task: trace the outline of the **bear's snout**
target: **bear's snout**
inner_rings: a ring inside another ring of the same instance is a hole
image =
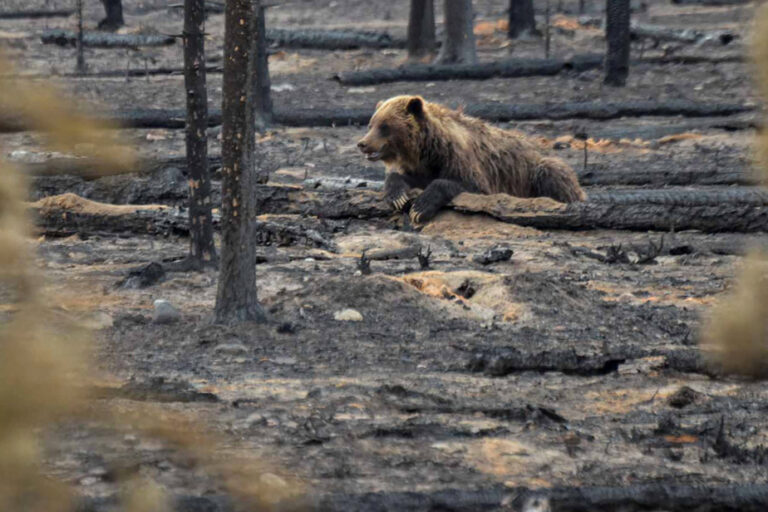
[[[357,144],[358,149],[362,151],[363,152],[365,152],[368,147],[367,143],[363,140],[360,140]]]

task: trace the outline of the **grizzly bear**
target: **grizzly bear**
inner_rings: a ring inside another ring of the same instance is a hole
[[[369,124],[369,131],[357,145],[369,161],[382,161],[387,167],[383,196],[399,211],[404,211],[410,205],[409,216],[414,223],[424,223],[433,218],[439,210],[461,192],[487,194],[504,193],[520,197],[546,196],[561,202],[582,201],[587,197],[579,184],[575,172],[562,160],[543,156],[532,143],[519,136],[435,103],[426,102],[421,96],[397,96],[378,104]],[[411,203],[413,188],[423,190]]]

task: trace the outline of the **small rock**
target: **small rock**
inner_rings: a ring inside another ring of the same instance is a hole
[[[494,246],[483,253],[479,255],[475,255],[473,258],[474,262],[484,265],[510,260],[513,254],[513,250],[511,248],[504,246]]]
[[[567,142],[560,141],[553,143],[553,149],[556,150],[560,150],[569,149],[571,146],[571,144]]]
[[[683,386],[668,397],[667,402],[669,406],[680,409],[695,402],[701,394],[698,392],[687,386]]]
[[[359,322],[363,320],[362,314],[356,310],[352,309],[344,309],[334,313],[334,319],[337,321],[348,321]]]
[[[215,348],[215,352],[220,354],[235,355],[242,355],[248,353],[248,348],[244,345],[236,343],[228,343],[219,345]]]
[[[180,312],[166,300],[162,299],[154,300],[153,324],[168,324],[176,322],[180,320],[181,316]]]

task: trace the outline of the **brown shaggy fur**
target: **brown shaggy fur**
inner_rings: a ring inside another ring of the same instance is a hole
[[[584,201],[586,195],[579,185],[575,172],[562,160],[545,157],[529,142],[517,134],[494,127],[478,119],[467,116],[438,104],[426,102],[420,96],[397,96],[379,104],[369,124],[369,131],[358,145],[371,161],[381,160],[386,164],[388,174],[397,173],[406,178],[411,187],[425,188],[434,180],[447,180],[461,184],[459,192],[463,190],[484,194],[505,193],[520,197],[546,196],[562,202]]]

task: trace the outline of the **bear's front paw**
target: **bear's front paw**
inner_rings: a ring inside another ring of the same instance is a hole
[[[409,213],[410,220],[414,224],[422,224],[431,220],[438,212],[441,207],[441,205],[431,197],[431,195],[427,193],[423,193],[414,201]]]

